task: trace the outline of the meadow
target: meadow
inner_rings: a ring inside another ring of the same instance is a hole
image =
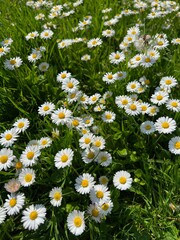
[[[94,0],[40,0],[36,1],[14,0],[1,0],[0,11],[0,137],[0,240],[97,240],[178,240],[180,225],[180,167],[180,84],[180,18],[179,1],[141,0]]]

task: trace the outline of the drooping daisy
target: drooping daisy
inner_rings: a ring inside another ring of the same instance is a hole
[[[14,179],[10,179],[6,184],[5,182],[4,188],[5,188],[7,192],[12,193],[13,193],[17,192],[20,188],[21,185],[18,179],[12,178]]]
[[[30,123],[28,119],[26,118],[22,118],[18,120],[12,125],[16,128],[16,129],[18,133],[21,132],[23,132],[29,127]]]
[[[23,215],[21,221],[23,223],[23,227],[26,229],[31,230],[37,230],[39,226],[40,225],[44,223],[46,214],[46,207],[45,209],[44,205],[38,204],[36,205],[31,205],[23,211]]]
[[[4,221],[6,217],[6,209],[4,207],[0,207],[0,223],[1,225]]]
[[[170,152],[176,155],[180,155],[180,137],[178,136],[171,138],[170,142],[169,140],[168,147]]]
[[[167,102],[169,97],[168,93],[163,91],[158,91],[156,92],[151,96],[150,101],[153,103],[158,105],[159,106]]]
[[[134,116],[140,114],[141,110],[141,106],[139,102],[137,101],[132,101],[134,102],[130,103],[129,104],[125,106],[125,112],[129,115]]]
[[[55,109],[55,105],[53,103],[49,102],[46,102],[42,104],[38,109],[38,113],[42,116],[50,115],[53,111]]]
[[[4,131],[6,132],[0,134],[0,144],[5,147],[7,147],[12,146],[19,136],[18,137],[18,133],[16,129],[17,128],[13,128],[9,130]]]
[[[140,126],[140,128],[141,132],[148,135],[155,132],[156,128],[155,130],[154,122],[150,121],[147,121],[143,122]]]
[[[113,122],[115,120],[116,114],[114,112],[110,111],[105,111],[102,115],[102,119],[104,122],[109,123]]]
[[[87,46],[88,48],[92,48],[98,46],[102,44],[102,40],[99,38],[96,38],[92,39],[87,42]]]
[[[58,169],[63,168],[67,166],[70,166],[72,163],[73,158],[74,154],[73,150],[69,148],[65,148],[67,149],[63,149],[56,154],[54,159],[55,163],[55,165]]]
[[[105,202],[109,201],[110,199],[110,191],[107,190],[109,189],[105,186],[100,184],[96,185],[93,185],[95,186],[91,189],[90,194],[90,198],[93,204],[94,203],[103,204]]]
[[[13,156],[13,151],[11,149],[7,148],[4,148],[0,150],[0,171],[4,169],[6,172],[7,170],[7,169],[13,166],[13,161],[15,158],[14,154]]]
[[[29,168],[24,168],[20,173],[18,179],[20,182],[22,186],[27,187],[31,185],[35,182],[35,171],[33,169]]]
[[[48,137],[42,137],[39,141],[39,145],[41,149],[43,149],[47,147],[51,146],[52,142],[52,140]]]
[[[112,72],[110,72],[106,73],[103,77],[102,80],[108,84],[110,84],[114,83],[117,79],[117,75],[116,74],[112,74]]]
[[[180,100],[176,99],[169,99],[166,103],[166,107],[168,110],[172,110],[174,112],[180,112]]]
[[[84,163],[85,162],[87,164],[92,162],[96,157],[98,153],[98,151],[94,151],[94,148],[92,151],[92,149],[88,151],[87,150],[83,151],[81,155],[82,155],[82,159]]]
[[[84,216],[84,212],[79,211],[76,210],[72,211],[72,212],[68,214],[67,220],[67,224],[68,228],[72,234],[76,235],[74,236],[78,236],[80,235],[84,232],[85,228]]]
[[[13,194],[9,195],[8,193],[8,198],[5,200],[4,207],[6,210],[8,215],[15,215],[20,212],[21,209],[23,208],[25,200],[25,196],[24,193],[20,193],[16,194]]]
[[[106,151],[101,151],[97,156],[96,160],[100,165],[105,167],[109,166],[112,162],[112,158],[111,154]]]
[[[23,152],[20,157],[20,160],[25,167],[34,166],[32,165],[36,164],[37,160],[40,155],[40,151],[39,146],[35,146],[31,145],[33,146],[27,146],[25,150]]]
[[[168,77],[163,77],[160,81],[160,86],[163,88],[171,89],[171,88],[176,86],[178,83],[177,81],[174,77],[170,76],[166,76]]]
[[[44,30],[44,31],[40,33],[40,38],[43,39],[48,39],[52,38],[53,34],[54,34],[52,30],[48,29]]]
[[[91,133],[87,134],[86,134],[82,136],[79,140],[79,144],[82,149],[84,149],[89,148],[92,143],[94,139],[94,135]]]
[[[122,52],[116,51],[118,52],[112,52],[109,56],[110,63],[116,64],[120,64],[119,63],[124,61],[125,60],[125,56],[123,52]]]
[[[167,134],[171,133],[176,130],[176,121],[174,119],[167,117],[161,117],[157,119],[155,123],[155,127],[158,132],[161,133]]]
[[[99,204],[95,203],[91,204],[88,206],[87,212],[91,217],[94,221],[99,223],[101,222],[103,217],[101,208],[100,208]]]
[[[91,174],[87,173],[83,173],[83,174],[76,178],[75,188],[77,192],[81,194],[85,194],[89,193],[91,189],[94,185],[95,183],[94,178]]]
[[[69,110],[65,108],[61,107],[62,108],[59,108],[53,112],[51,116],[52,122],[56,124],[57,125],[61,124],[63,125],[67,123],[71,117],[72,116],[72,112]]]
[[[113,183],[116,188],[122,190],[126,190],[130,188],[132,184],[133,179],[131,177],[130,173],[129,173],[126,171],[122,171],[124,170],[120,171],[116,172],[116,173],[113,178]]]
[[[38,67],[41,72],[46,72],[48,70],[49,66],[50,65],[46,62],[41,62],[43,63],[40,63]]]
[[[21,66],[22,64],[22,59],[20,57],[16,57],[14,58],[10,58],[9,60],[7,59],[5,60],[4,65],[5,69],[12,70],[13,70]]]
[[[58,207],[61,205],[62,201],[62,189],[59,187],[55,187],[50,191],[49,195],[50,199],[50,202],[53,206]]]

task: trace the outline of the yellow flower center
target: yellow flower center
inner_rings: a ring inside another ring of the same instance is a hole
[[[136,31],[134,30],[130,33],[134,35],[136,34]]]
[[[0,48],[0,52],[4,52],[4,49],[2,48]]]
[[[12,139],[12,134],[6,134],[5,139],[8,141]]]
[[[64,73],[62,73],[61,76],[61,78],[64,78],[62,79],[66,78],[67,75]]]
[[[88,153],[87,156],[88,159],[93,159],[95,156],[94,151],[93,153],[92,151]]]
[[[127,180],[126,177],[123,176],[119,178],[119,182],[122,184],[125,184]]]
[[[113,75],[111,74],[109,74],[108,77],[109,80],[113,79]]]
[[[34,156],[34,152],[31,151],[26,154],[26,155],[29,160],[32,160]]]
[[[104,197],[104,193],[101,191],[97,191],[96,193],[96,197],[99,198],[103,198]]]
[[[87,187],[89,185],[89,181],[85,179],[83,181],[82,179],[81,186],[83,187]]]
[[[141,106],[142,111],[146,111],[147,110],[147,106],[143,105],[145,106]]]
[[[134,111],[137,109],[137,108],[135,104],[131,104],[130,107],[131,110]]]
[[[169,128],[169,123],[167,122],[163,122],[162,125],[163,128]]]
[[[146,125],[145,128],[146,130],[150,130],[151,128],[151,126],[150,125]]]
[[[58,115],[59,120],[60,119],[64,119],[65,118],[65,114],[62,112],[61,111]]]
[[[84,122],[87,124],[91,123],[90,122],[90,119],[88,119]]]
[[[175,143],[174,146],[176,149],[180,149],[180,141],[179,141]]]
[[[101,158],[101,162],[103,162],[107,161],[107,157],[106,156],[102,156]]]
[[[157,44],[160,46],[162,46],[164,43],[161,41],[160,40]]]
[[[106,114],[105,117],[107,119],[111,119],[112,117],[112,115],[110,114]]]
[[[89,144],[91,141],[91,139],[89,138],[85,138],[84,140],[85,144]]]
[[[14,207],[16,205],[17,201],[15,198],[11,198],[13,199],[10,199],[9,203],[10,207]]]
[[[135,61],[140,61],[141,60],[141,56],[140,58],[139,56],[135,58],[137,60]]]
[[[77,126],[79,125],[79,121],[76,119],[75,118],[72,122],[72,125],[76,127]]]
[[[131,88],[133,89],[136,88],[136,84],[131,84]]]
[[[68,158],[69,157],[65,154],[61,156],[61,161],[63,162],[67,162]]]
[[[122,105],[127,105],[128,104],[128,100],[124,99],[123,101],[122,99]]]
[[[24,180],[27,182],[31,182],[32,178],[32,174],[28,173],[24,176]]]
[[[146,79],[145,82],[146,85],[149,85],[150,84],[150,80]]]
[[[96,101],[97,99],[97,97],[95,95],[93,98],[92,96],[92,101]]]
[[[180,43],[180,39],[176,39],[175,42]]]
[[[0,156],[0,161],[3,165],[4,164],[8,161],[8,156],[7,155],[4,155]]]
[[[51,108],[50,107],[46,105],[46,106],[43,107],[44,112],[45,111],[47,111]]]
[[[96,147],[100,147],[102,145],[101,141],[97,140],[98,141],[94,142],[94,144]]]
[[[95,39],[93,42],[92,40],[92,45],[96,45],[97,43],[97,41]]]
[[[107,179],[104,177],[103,176],[100,180],[101,184],[105,185],[107,183]]]
[[[61,193],[59,192],[55,192],[54,194],[54,198],[57,202],[58,201],[61,199]]]
[[[36,35],[34,33],[30,33],[30,37],[34,37]]]
[[[42,140],[41,144],[44,145],[45,145],[49,142],[45,139],[43,140]]]
[[[145,61],[146,63],[147,61],[147,63],[151,61],[150,58],[146,58]]]
[[[109,207],[109,204],[108,203],[104,203],[101,207],[104,211],[107,211]]]
[[[29,217],[31,220],[35,220],[38,216],[38,215],[37,211],[32,211],[29,216]]]
[[[16,60],[11,59],[10,62],[11,65],[15,65],[16,64]]]
[[[173,102],[172,101],[171,106],[176,107],[178,106],[178,103],[177,102]]]
[[[15,166],[17,170],[20,169],[22,169],[23,165],[22,162],[18,161],[18,163],[17,161]]]
[[[132,38],[130,37],[127,38],[128,41],[132,41]]]
[[[82,129],[81,133],[82,131],[82,134],[87,134],[87,130],[86,129]]]
[[[72,88],[74,87],[74,84],[71,82],[70,81],[67,85],[67,87],[71,89]]]
[[[23,128],[25,124],[23,123],[25,122],[19,122],[17,126],[19,127],[17,128]]]
[[[75,217],[74,220],[74,224],[76,227],[80,227],[82,224],[82,219],[79,217]]]
[[[163,98],[163,96],[161,95],[157,95],[156,99],[158,100],[162,100]]]
[[[32,57],[34,60],[37,56],[37,54],[33,53],[32,56]]]
[[[120,59],[120,55],[119,54],[115,54],[114,58],[116,59]]]
[[[87,99],[85,97],[81,97],[81,101],[85,101]]]
[[[73,92],[70,96],[71,99],[75,98],[76,94],[74,93]]]
[[[172,82],[172,80],[168,79],[164,82],[168,85],[170,85]]]
[[[98,217],[99,213],[98,209],[96,208],[92,209],[92,212],[91,213],[93,217]]]
[[[46,32],[45,31],[44,36],[49,36],[49,34],[50,33]]]

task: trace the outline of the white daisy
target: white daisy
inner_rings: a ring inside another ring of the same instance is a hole
[[[55,109],[55,105],[53,103],[49,102],[46,102],[42,104],[38,109],[38,113],[42,116],[50,115],[54,110]]]
[[[88,206],[87,212],[91,217],[94,221],[100,223],[103,217],[101,208],[100,208],[99,204],[95,203],[91,204]]]
[[[64,90],[64,92],[70,93],[74,92],[78,90],[79,81],[78,80],[74,78],[69,78],[71,79],[67,79],[63,80],[62,85],[62,90]]]
[[[96,138],[95,136],[92,142],[92,143],[94,147],[95,148],[99,150],[101,150],[105,148],[105,139],[104,138],[100,136],[96,136]]]
[[[154,122],[150,121],[147,121],[143,122],[140,126],[140,128],[141,132],[148,135],[155,132],[156,128],[155,130]]]
[[[29,127],[30,123],[28,119],[26,118],[22,118],[18,120],[12,125],[16,128],[16,129],[18,133],[21,132],[23,132]]]
[[[140,66],[142,66],[146,68],[151,67],[156,61],[157,60],[153,57],[149,55],[144,55],[146,54],[142,55],[142,57],[141,61]]]
[[[76,236],[80,235],[84,232],[85,228],[84,216],[84,212],[79,211],[75,210],[73,211],[72,212],[68,214],[67,220],[67,224],[68,228],[72,234],[74,234]]]
[[[39,33],[37,31],[33,31],[33,32],[28,33],[25,37],[27,41],[31,39],[33,39],[39,36]]]
[[[119,95],[121,96],[116,96],[115,101],[115,102],[119,108],[125,108],[125,106],[126,106],[132,102],[132,100],[129,96],[125,95]]]
[[[176,130],[176,121],[171,118],[167,117],[161,117],[157,119],[155,123],[155,127],[158,132],[161,133],[167,134],[171,133]]]
[[[129,115],[134,116],[140,114],[141,110],[141,106],[139,102],[137,101],[132,101],[134,102],[130,103],[129,104],[125,106],[125,112]]]
[[[180,112],[180,100],[176,99],[169,99],[166,103],[166,107],[168,110],[172,110],[174,112]]]
[[[79,140],[79,144],[82,150],[83,149],[89,148],[92,143],[94,139],[94,135],[91,133],[87,134],[86,134],[82,136]]]
[[[99,38],[96,38],[92,39],[87,42],[87,46],[88,48],[92,48],[100,45],[103,43],[101,39]]]
[[[89,99],[88,103],[91,105],[97,102],[98,100],[101,96],[101,95],[97,93],[89,97]]]
[[[32,53],[27,57],[29,61],[29,62],[36,63],[36,61],[40,59],[42,56],[43,55],[39,52],[35,52],[37,53]]]
[[[92,150],[87,150],[83,151],[81,155],[82,155],[82,159],[84,163],[85,162],[87,164],[93,161],[96,157],[98,153],[98,151],[95,151],[91,149]]]
[[[177,81],[174,77],[170,76],[166,76],[168,77],[163,77],[160,81],[160,86],[163,88],[171,89],[171,88],[176,86],[178,83]]]
[[[117,79],[117,75],[116,74],[112,74],[112,72],[109,72],[105,74],[102,79],[105,83],[110,84],[114,83]]]
[[[112,162],[112,158],[111,154],[106,151],[101,151],[97,156],[96,160],[100,165],[105,167],[109,166]]]
[[[18,179],[20,182],[22,186],[27,187],[31,185],[35,182],[35,171],[33,169],[29,168],[24,168],[20,173]]]
[[[0,223],[1,225],[4,221],[6,217],[6,209],[4,207],[0,207]]]
[[[22,59],[20,57],[16,57],[14,58],[10,58],[9,60],[7,59],[5,60],[4,65],[5,69],[12,70],[13,70],[21,66],[22,64]]]
[[[31,230],[37,230],[40,224],[43,224],[45,220],[46,212],[46,207],[45,209],[44,205],[38,204],[36,205],[31,205],[23,211],[23,215],[21,221],[23,223],[23,227],[26,229]]]
[[[17,128],[13,128],[9,130],[4,131],[6,132],[0,134],[0,144],[5,147],[7,147],[12,146],[19,136],[18,137],[18,133],[16,129]]]
[[[43,149],[47,147],[51,146],[52,142],[52,140],[48,137],[42,137],[39,141],[39,145],[41,149]]]
[[[53,34],[54,34],[52,30],[48,29],[44,30],[44,31],[40,33],[40,38],[43,39],[48,39],[52,38]]]
[[[168,147],[170,152],[176,155],[180,155],[180,137],[178,136],[171,138],[170,142],[169,140]]]
[[[83,174],[76,178],[75,188],[77,192],[81,194],[85,194],[89,193],[91,189],[94,185],[95,183],[94,178],[91,174],[87,173],[83,173]]]
[[[20,212],[21,209],[23,208],[25,200],[25,196],[24,193],[17,193],[19,194],[14,194],[8,195],[8,199],[5,200],[4,207],[6,210],[8,215],[15,215]]]
[[[6,52],[7,54],[10,50],[10,48],[5,46],[3,47],[4,46],[0,47],[0,57],[4,56],[5,54],[6,56]]]
[[[131,177],[130,173],[129,173],[126,171],[122,171],[124,170],[120,171],[116,172],[116,173],[113,178],[113,183],[116,188],[122,190],[126,190],[130,188],[132,184],[133,179]]]
[[[48,70],[49,66],[50,65],[46,62],[41,62],[43,63],[40,63],[38,67],[41,72],[46,72]]]
[[[63,149],[56,154],[54,160],[55,161],[55,165],[58,169],[66,167],[66,166],[70,166],[72,163],[73,158],[74,154],[75,153],[71,150],[73,149],[67,148],[65,149]]]
[[[115,30],[111,29],[107,29],[103,31],[102,32],[102,36],[109,38],[115,35]]]
[[[99,178],[99,182],[102,186],[103,185],[107,186],[109,181],[109,180],[106,176],[102,176],[100,177]]]
[[[87,54],[86,54],[82,56],[81,59],[83,61],[89,61],[91,58],[91,56]]]
[[[106,216],[111,213],[113,206],[113,202],[110,200],[100,205],[100,207],[102,211],[102,215],[105,216]]]
[[[13,156],[13,151],[11,149],[7,148],[4,148],[0,150],[0,170],[1,172],[4,168],[5,171],[7,171],[7,169],[13,166],[13,161],[15,158],[14,154]]]
[[[169,97],[168,93],[163,91],[157,91],[151,96],[150,100],[151,102],[158,105],[159,106],[167,102]]]
[[[128,83],[126,87],[126,90],[129,92],[133,92],[131,93],[136,92],[137,92],[138,88],[142,87],[141,86],[139,82],[137,81],[132,81]]]
[[[93,185],[95,186],[91,189],[90,194],[90,198],[93,204],[94,203],[102,204],[110,200],[110,191],[107,190],[109,189],[105,186],[100,184],[96,185]]]
[[[101,116],[103,121],[107,123],[110,123],[114,121],[116,116],[117,115],[113,112],[109,111],[105,111],[102,115],[103,116]]]
[[[110,63],[116,64],[120,64],[119,63],[124,61],[125,60],[125,56],[123,52],[115,51],[117,52],[112,52],[109,56]]]
[[[58,207],[61,205],[62,199],[62,189],[59,187],[54,187],[50,192],[49,194],[50,200],[51,198],[50,202],[53,206]]]
[[[153,105],[149,107],[148,112],[147,112],[149,116],[153,116],[157,115],[158,111],[159,113],[159,108],[157,106]]]
[[[34,166],[32,165],[36,164],[37,160],[40,155],[40,151],[39,146],[35,146],[31,145],[33,146],[27,146],[25,150],[23,152],[20,157],[20,160],[25,167]]]
[[[61,125],[59,124],[63,125],[67,123],[70,119],[72,115],[72,112],[69,110],[65,108],[61,107],[62,108],[59,108],[53,112],[51,116],[52,122],[56,124],[57,125]]]

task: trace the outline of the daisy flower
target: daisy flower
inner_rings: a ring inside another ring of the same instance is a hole
[[[169,77],[167,76],[168,77],[163,77],[160,81],[160,86],[163,88],[171,89],[171,88],[176,86],[178,83],[176,79],[174,77],[170,76]]]
[[[116,116],[117,115],[113,112],[109,111],[105,111],[102,116],[102,120],[107,123],[110,123],[114,121]]]
[[[176,121],[171,118],[167,117],[161,117],[157,119],[155,123],[155,127],[158,132],[161,133],[167,134],[171,133],[176,130]]]
[[[112,74],[112,72],[109,72],[105,74],[102,79],[105,83],[109,84],[114,83],[117,79],[117,75],[116,74]]]
[[[91,56],[87,54],[86,54],[82,56],[81,59],[83,61],[89,61],[91,58]]]
[[[93,161],[96,157],[98,153],[97,149],[96,151],[95,151],[91,149],[91,150],[86,151],[88,150],[86,150],[81,153],[83,162],[85,162],[87,164]]]
[[[96,160],[100,165],[105,167],[109,166],[112,162],[112,158],[111,154],[106,151],[101,151],[97,156]]]
[[[116,72],[115,75],[116,79],[119,80],[125,79],[127,75],[127,72],[123,71],[118,71],[120,72]]]
[[[74,92],[78,90],[79,81],[74,78],[69,78],[71,79],[67,79],[63,80],[62,85],[62,90],[66,91],[64,92],[70,93]]]
[[[62,199],[62,189],[59,187],[55,187],[50,191],[49,196],[51,200],[50,199],[50,203],[55,207],[59,207],[61,205]]]
[[[28,33],[25,37],[27,41],[31,39],[33,39],[39,36],[39,33],[36,31]]]
[[[84,216],[84,212],[79,211],[75,210],[73,211],[72,212],[68,214],[67,220],[67,224],[68,228],[72,234],[74,234],[76,236],[80,235],[84,232],[85,228]]]
[[[39,52],[35,52],[37,53],[32,53],[27,57],[29,61],[30,62],[34,63],[42,57],[42,54]]]
[[[106,176],[103,176],[99,177],[99,183],[102,185],[108,186],[107,185],[109,181],[109,180]]]
[[[100,223],[103,217],[101,208],[100,207],[97,203],[92,203],[94,204],[90,204],[88,207],[87,212],[91,217],[94,221]]]
[[[149,55],[142,55],[142,60],[141,58],[140,66],[142,66],[146,68],[151,67],[156,61],[157,60],[153,57]]]
[[[134,102],[130,103],[129,104],[125,106],[125,112],[129,115],[134,116],[140,114],[141,110],[141,106],[139,102],[137,101],[132,101]]]
[[[110,63],[115,64],[119,64],[119,63],[124,61],[125,60],[125,56],[123,52],[116,51],[116,52],[111,53],[109,56]]]
[[[0,144],[3,146],[7,147],[12,146],[19,136],[18,135],[16,128],[11,128],[13,129],[7,130],[5,132],[0,134]]]
[[[113,178],[113,183],[116,188],[120,190],[126,190],[130,188],[132,184],[133,179],[131,177],[130,173],[129,173],[126,171],[122,171],[124,170],[120,171],[116,172],[116,173]]]
[[[115,35],[115,30],[111,29],[107,29],[103,31],[102,34],[103,37],[107,37],[107,38],[111,37]]]
[[[88,103],[91,105],[97,102],[98,100],[101,96],[101,95],[97,93],[89,97],[89,99]]]
[[[105,139],[103,137],[97,136],[96,138],[95,136],[92,142],[93,146],[99,150],[101,150],[105,148]]]
[[[1,225],[4,221],[6,217],[6,209],[4,207],[0,207],[0,223]]]
[[[7,59],[5,60],[4,65],[5,69],[12,70],[13,70],[21,66],[22,64],[22,59],[20,57],[16,57],[14,58],[10,58],[9,60]]]
[[[113,203],[110,199],[109,201],[104,203],[100,205],[100,207],[102,211],[102,215],[105,216],[106,216],[111,213],[113,207]]]
[[[40,224],[43,224],[45,220],[46,212],[46,207],[45,209],[44,205],[38,204],[36,205],[31,205],[23,211],[23,215],[21,221],[23,223],[23,227],[26,229],[31,230],[37,230]]]
[[[24,168],[20,173],[18,179],[20,182],[22,186],[27,187],[31,185],[35,182],[35,171],[33,169],[29,168]]]
[[[141,105],[141,112],[143,115],[148,113],[150,105],[149,103],[143,102],[139,105]]]
[[[83,119],[83,123],[85,127],[89,127],[93,125],[94,121],[93,117],[89,116],[84,116]]]
[[[23,152],[20,157],[20,160],[25,167],[28,167],[33,165],[36,164],[37,160],[40,155],[40,151],[39,146],[35,146],[31,145],[33,146],[27,146],[25,150]]]
[[[85,194],[89,193],[91,189],[94,185],[95,183],[94,178],[91,174],[87,173],[83,173],[83,174],[76,178],[75,188],[77,192],[81,194]]]
[[[172,39],[171,42],[172,44],[179,45],[180,43],[180,38],[175,38],[177,39]]]
[[[140,126],[140,128],[141,132],[148,135],[155,132],[156,128],[155,130],[154,122],[150,121],[147,121],[143,122]]]
[[[66,124],[68,122],[72,115],[72,112],[69,110],[65,108],[61,107],[62,108],[59,108],[53,112],[51,116],[52,122],[56,124],[57,125],[61,124],[62,125]]]
[[[100,45],[103,43],[101,39],[99,38],[96,38],[92,39],[87,42],[87,46],[88,48],[92,48]]]
[[[8,215],[14,215],[20,212],[21,209],[23,208],[25,200],[25,195],[22,193],[17,193],[19,194],[14,194],[8,195],[8,199],[5,200],[4,208],[6,209]]]
[[[64,40],[58,43],[58,48],[61,49],[72,45],[72,43],[73,43],[71,39],[64,39]]]
[[[109,189],[105,186],[100,184],[96,185],[93,185],[95,186],[91,189],[90,194],[90,198],[92,202],[93,203],[102,204],[110,200],[110,191],[107,190]]]
[[[119,95],[121,96],[116,96],[115,101],[115,102],[119,108],[125,108],[128,104],[132,103],[132,100],[129,96],[125,95]]]
[[[11,149],[7,148],[4,148],[0,150],[0,170],[1,172],[4,168],[5,171],[7,171],[7,169],[13,166],[13,162],[12,162],[15,158],[14,154],[13,156],[13,151]]]
[[[151,56],[150,57],[155,59],[155,60],[159,59],[160,55],[160,54],[157,50],[153,49],[148,49],[147,54],[147,56]]]
[[[158,105],[159,106],[167,102],[169,97],[168,93],[163,91],[157,91],[151,96],[150,100],[151,102]]]
[[[42,72],[46,72],[48,70],[49,66],[50,65],[46,62],[43,62],[39,64],[38,69]]]
[[[0,47],[0,57],[4,56],[5,54],[6,56],[6,52],[7,54],[10,50],[10,48],[5,46],[3,47],[4,46]]]
[[[172,138],[171,139],[168,144],[169,151],[172,153],[176,155],[179,155],[180,153],[180,137],[178,136]]]
[[[6,38],[8,39],[3,39],[5,40],[0,43],[4,46],[9,46],[13,43],[13,39],[11,38]]]
[[[156,49],[161,49],[166,48],[169,44],[168,40],[167,39],[159,38],[157,39],[156,40],[154,47]]]
[[[53,103],[49,102],[46,102],[42,104],[38,109],[38,114],[40,114],[42,116],[50,115],[54,110],[55,109],[55,105]]]
[[[180,100],[176,99],[169,99],[166,103],[166,107],[168,110],[172,110],[174,112],[179,112],[180,110]]]
[[[48,137],[42,137],[39,141],[39,145],[41,149],[43,149],[47,147],[51,146],[52,142],[52,140]]]
[[[141,85],[140,84],[138,81],[132,81],[128,83],[126,87],[126,90],[129,92],[137,92],[138,88],[140,88]]]
[[[77,90],[71,93],[69,91],[67,98],[68,103],[72,103],[78,101],[80,98],[82,94],[80,93],[82,92]]]
[[[87,134],[86,134],[82,136],[79,140],[79,144],[82,150],[83,149],[89,148],[92,143],[94,139],[94,135],[91,133]]]
[[[55,165],[58,169],[66,167],[66,166],[70,166],[72,163],[73,158],[74,154],[75,153],[71,150],[73,149],[67,148],[65,149],[63,149],[56,154],[54,160],[55,161]]]
[[[5,188],[7,192],[12,193],[13,193],[17,192],[20,188],[21,185],[18,179],[12,178],[14,179],[10,179],[6,184],[5,182],[4,188]]]
[[[44,30],[44,31],[40,33],[40,38],[43,39],[51,39],[53,35],[54,34],[52,30],[48,29]]]
[[[28,119],[26,118],[22,118],[18,120],[13,124],[13,125],[18,133],[23,132],[29,127],[30,123]]]
[[[139,27],[135,26],[130,28],[127,30],[127,35],[131,35],[138,36],[140,33]]]

